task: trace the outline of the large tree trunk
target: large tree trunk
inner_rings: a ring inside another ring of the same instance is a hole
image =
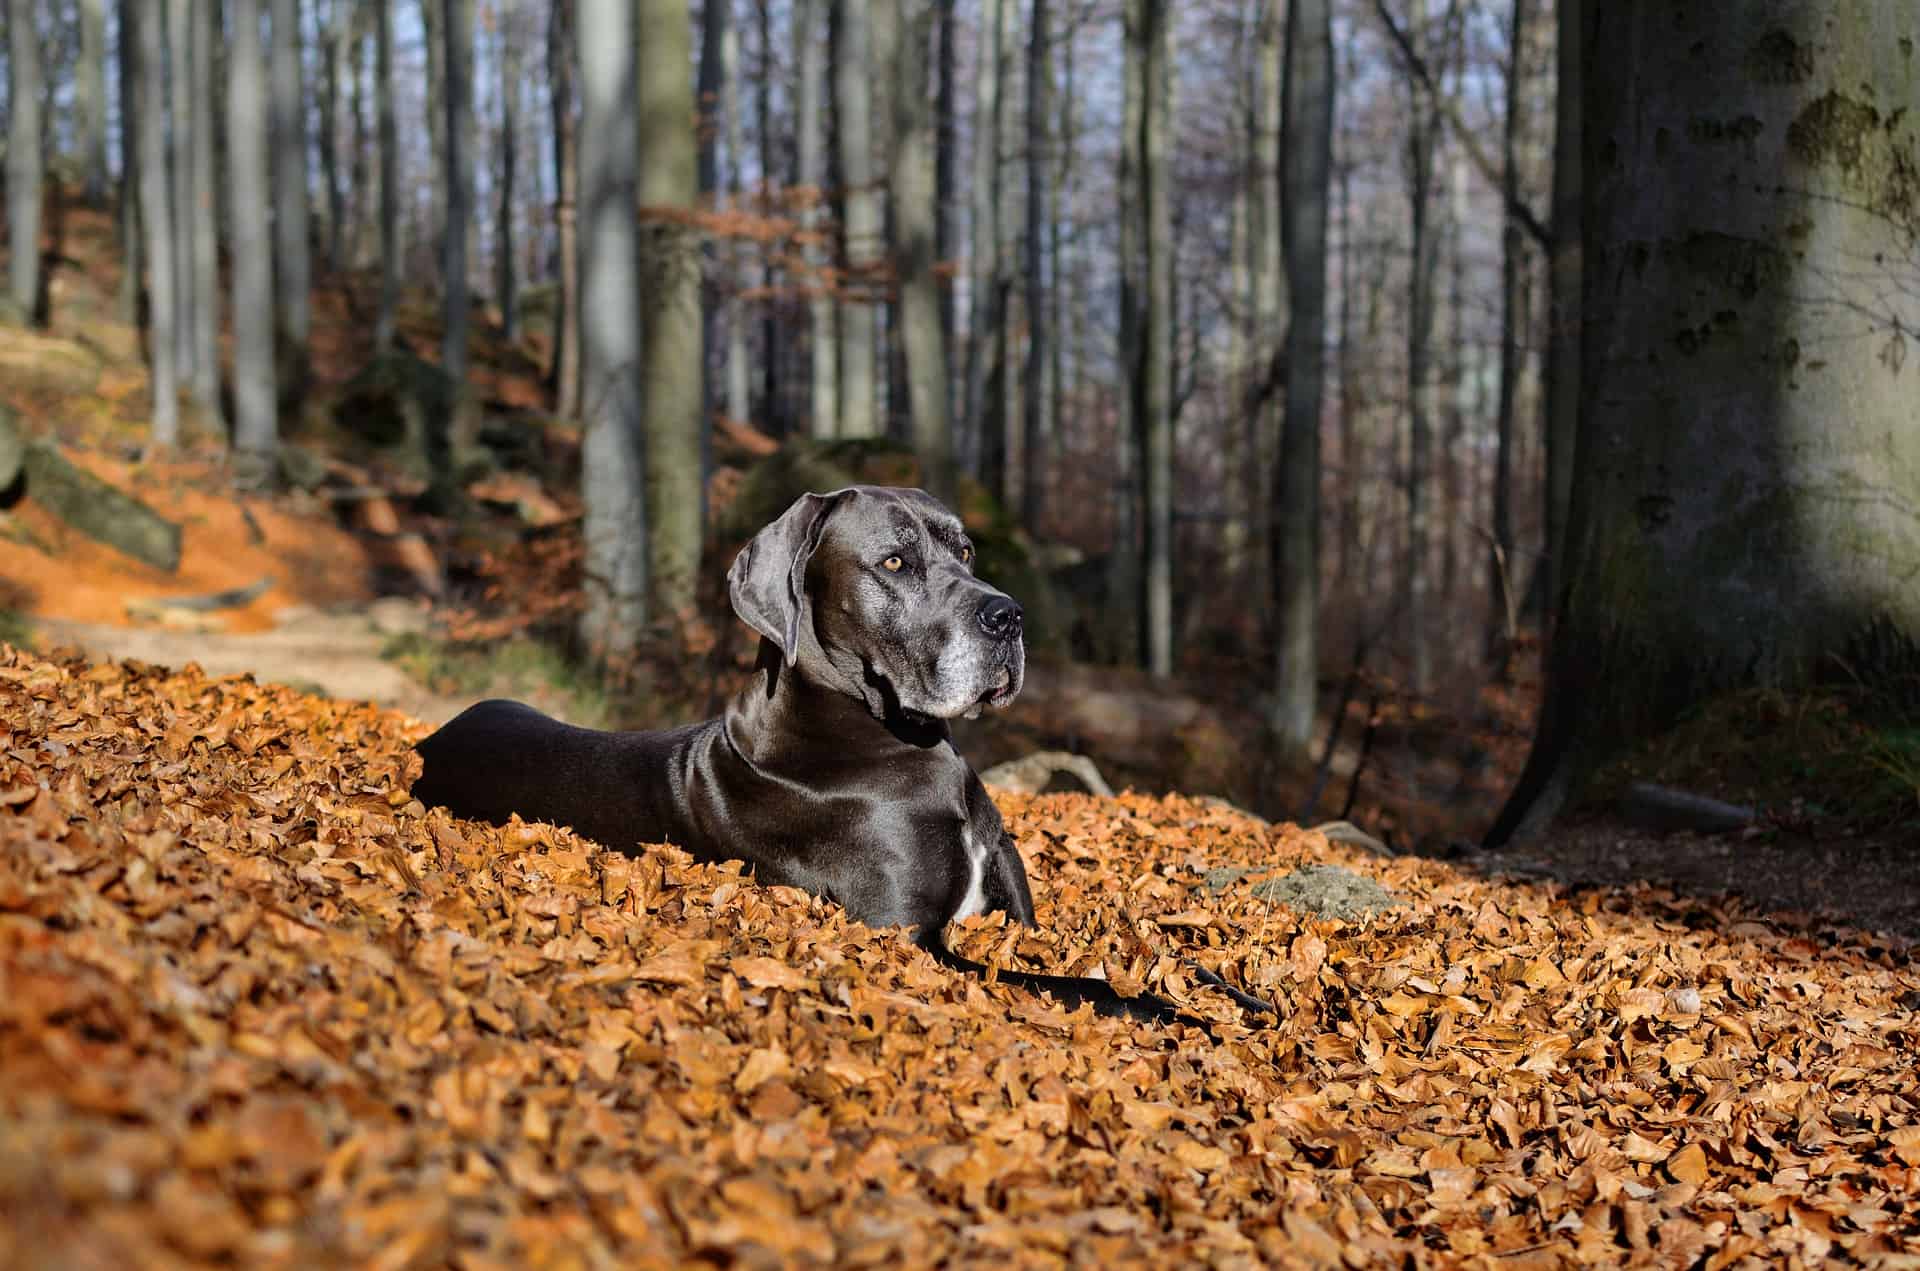
[[[304,89],[300,0],[270,0],[272,71],[270,82],[273,162],[276,307],[280,345],[279,390],[294,399],[305,389],[311,327],[310,302],[311,278],[307,111]]]
[[[203,417],[219,434],[225,431],[221,399],[218,212],[215,158],[215,116],[216,50],[219,46],[216,6],[209,4],[193,4],[190,23],[191,60],[196,72],[190,88],[189,158],[190,271],[194,298],[190,335],[192,349],[191,394]]]
[[[642,145],[638,192],[644,218],[641,239],[644,265],[642,330],[645,365],[646,494],[649,592],[656,618],[681,620],[693,612],[704,519],[702,436],[704,419],[701,377],[705,356],[700,313],[699,235],[688,222],[698,197],[690,16],[684,0],[640,0],[639,133]]]
[[[1582,0],[1561,0],[1556,7],[1557,79],[1553,170],[1551,255],[1549,262],[1549,328],[1547,337],[1544,436],[1546,478],[1544,493],[1546,536],[1543,590],[1551,621],[1557,621],[1569,572],[1567,520],[1571,504],[1573,467],[1581,406],[1581,311],[1583,234],[1582,174],[1584,70],[1582,50],[1589,6]]]
[[[42,100],[46,90],[42,73],[39,25],[33,0],[8,0],[8,35],[9,113],[6,172],[10,253],[7,303],[14,321],[38,322],[41,279],[40,227],[44,161],[42,130]]]
[[[108,116],[105,65],[107,52],[106,37],[105,0],[79,0],[80,49],[75,82],[76,105],[78,109],[84,197],[90,207],[104,206],[110,177],[108,163]]]
[[[375,90],[379,160],[379,247],[381,258],[381,290],[375,329],[375,350],[382,354],[394,347],[402,250],[400,219],[400,162],[397,117],[394,96],[393,20],[390,0],[372,0],[375,29]],[[568,0],[556,0],[556,10],[565,9]]]
[[[555,213],[559,279],[554,321],[553,364],[548,376],[558,416],[571,419],[580,413],[581,366],[578,181],[577,134],[575,123],[574,44],[573,17],[576,0],[552,0],[548,36],[548,68],[550,83],[556,199]]]
[[[1026,297],[1028,338],[1026,365],[1022,380],[1023,443],[1021,473],[1021,520],[1030,533],[1038,533],[1043,510],[1048,446],[1052,431],[1049,367],[1053,338],[1045,259],[1046,233],[1051,212],[1048,131],[1051,120],[1050,94],[1052,78],[1048,0],[1032,0],[1027,86]]]
[[[1551,653],[1546,700],[1532,754],[1515,793],[1487,837],[1492,846],[1541,830],[1603,761],[1716,693],[1753,684],[1792,689],[1829,663],[1859,677],[1910,673],[1920,643],[1920,591],[1911,580],[1920,552],[1920,429],[1915,429],[1911,359],[1920,301],[1860,262],[1909,260],[1920,232],[1914,177],[1920,122],[1895,104],[1912,100],[1913,73],[1890,10],[1869,0],[1840,0],[1820,8],[1773,0],[1733,8],[1618,0],[1588,7],[1584,150],[1585,273],[1582,405],[1569,529],[1571,577]],[[1878,647],[1892,655],[1878,667],[1863,656]]]
[[[847,273],[840,310],[840,436],[855,437],[878,436],[877,362],[878,308],[876,302],[884,243],[883,208],[873,163],[871,94],[873,73],[867,0],[832,0],[836,22],[833,76],[838,125],[835,138],[843,187],[845,261]]]
[[[619,665],[631,655],[646,620],[647,523],[642,475],[642,396],[637,164],[639,142],[635,90],[635,13],[633,0],[578,0],[577,42],[581,107],[579,142],[581,329],[584,387],[581,401],[585,426],[582,460],[585,607],[581,616],[580,639],[592,658],[604,665]]]
[[[277,439],[277,390],[273,325],[263,317],[273,312],[274,295],[267,92],[259,37],[260,0],[232,0],[226,123],[232,293],[232,312],[249,318],[234,323],[233,346],[235,477],[242,486],[262,485],[272,477]]]
[[[997,363],[1002,314],[999,310],[1001,267],[999,263],[1002,107],[1000,55],[1009,0],[983,0],[972,127],[972,203],[970,219],[969,292],[971,301],[967,335],[965,420],[962,444],[970,466],[997,493],[995,465],[988,456],[1004,454],[1004,437],[997,434],[1005,411],[994,390],[1004,385]]]
[[[495,245],[496,301],[501,313],[503,338],[511,344],[519,335],[515,219],[522,78],[522,37],[519,0],[500,0],[496,16],[501,37],[498,47],[500,82],[499,180]]]
[[[835,291],[826,254],[820,242],[827,219],[825,114],[826,56],[819,29],[823,0],[796,0],[793,39],[799,61],[796,99],[797,197],[803,200],[800,220],[809,299],[811,359],[810,390],[810,433],[819,439],[837,434],[839,409]]]
[[[145,254],[149,267],[148,300],[148,344],[153,396],[152,442],[159,448],[173,447],[179,441],[178,372],[174,326],[176,318],[176,273],[167,149],[167,53],[165,8],[158,3],[138,6],[140,108],[139,117],[142,222],[145,233]]]
[[[936,231],[935,131],[928,96],[928,48],[933,32],[934,10],[929,0],[885,0],[897,6],[890,177],[893,211],[894,272],[899,281],[901,317],[914,444],[921,463],[923,486],[950,505],[956,494],[952,430],[948,411],[947,352],[942,332],[940,287],[934,274]]]
[[[1327,227],[1335,85],[1330,0],[1292,0],[1287,23],[1282,200],[1290,314],[1288,337],[1285,424],[1275,476],[1278,588],[1275,600],[1275,684],[1268,724],[1281,747],[1304,755],[1312,739],[1317,703],[1321,451],[1320,442],[1326,315]]]
[[[1145,102],[1142,123],[1144,262],[1143,339],[1139,410],[1145,513],[1142,611],[1145,621],[1145,666],[1154,677],[1165,678],[1172,673],[1173,455],[1173,260],[1175,248],[1170,187],[1173,77],[1171,0],[1145,0],[1143,37]]]

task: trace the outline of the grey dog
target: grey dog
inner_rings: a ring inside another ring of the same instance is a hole
[[[998,911],[1029,927],[1036,923],[1024,863],[976,773],[953,747],[947,721],[1004,706],[1021,690],[1025,669],[1022,608],[974,575],[974,550],[960,520],[924,491],[859,485],[825,495],[805,494],[740,552],[728,573],[733,609],[762,638],[755,675],[718,718],[665,732],[602,732],[565,725],[517,702],[479,702],[418,745],[426,766],[412,793],[461,817],[503,824],[510,815],[566,826],[611,848],[670,841],[703,861],[744,860],[762,882],[791,885],[837,902],[861,923],[911,927],[915,943],[951,969],[980,974],[985,968],[948,950],[943,930],[955,918]],[[1124,997],[1101,979],[1001,971],[998,979],[1111,1015],[1159,1021],[1181,1018],[1172,1004],[1155,996]]]

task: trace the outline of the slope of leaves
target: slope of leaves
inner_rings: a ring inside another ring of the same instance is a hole
[[[419,726],[398,716],[187,670],[56,662],[0,651],[0,1264],[464,1265],[907,1264],[1451,1263],[1498,1254],[1502,1264],[1920,1261],[1919,975],[1899,951],[1857,932],[1787,933],[1751,915],[1640,891],[1567,893],[1470,879],[1433,862],[1351,860],[1317,837],[1190,799],[1006,798],[1047,926],[1037,933],[974,919],[960,940],[974,955],[1156,988],[1214,1019],[1216,1036],[1109,1021],[943,972],[890,932],[856,926],[830,905],[656,848],[628,858],[546,827],[459,824],[407,796]],[[1257,894],[1259,877],[1305,862],[1337,862],[1372,875],[1410,903],[1360,924],[1307,920]],[[1275,1002],[1279,1021],[1252,1030],[1181,968],[1185,956]]]

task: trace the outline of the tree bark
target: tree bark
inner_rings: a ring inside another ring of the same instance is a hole
[[[839,35],[834,50],[833,82],[838,126],[834,137],[843,187],[846,274],[840,307],[840,409],[839,436],[872,437],[881,433],[876,392],[878,323],[876,298],[884,250],[883,208],[874,170],[871,99],[873,73],[867,0],[832,0]]]
[[[1581,312],[1583,281],[1583,99],[1585,94],[1583,49],[1589,6],[1582,0],[1562,0],[1555,9],[1557,86],[1553,162],[1552,233],[1548,266],[1549,326],[1547,339],[1544,438],[1546,477],[1544,494],[1546,537],[1543,589],[1551,625],[1562,610],[1564,583],[1571,577],[1566,528],[1572,500],[1573,467],[1581,412]]]
[[[703,410],[701,372],[706,357],[701,323],[699,237],[690,220],[697,203],[697,167],[690,17],[684,0],[640,0],[639,135],[642,141],[639,180],[643,252],[642,324],[645,365],[646,492],[649,591],[652,611],[660,619],[683,620],[693,613],[703,530],[704,493],[702,457]]]
[[[801,201],[800,223],[807,276],[811,332],[810,431],[817,438],[833,437],[838,431],[839,405],[836,312],[832,271],[820,241],[827,232],[826,147],[823,113],[827,69],[824,45],[818,29],[824,0],[797,0],[794,11],[794,39],[799,59],[796,111],[797,174]]]
[[[178,445],[179,431],[177,346],[174,325],[177,317],[176,270],[167,149],[167,72],[166,15],[162,4],[138,5],[140,108],[138,125],[141,141],[140,171],[142,216],[149,273],[148,294],[148,340],[153,399],[152,437],[155,447],[165,449]]]
[[[1432,641],[1431,637],[1433,434],[1435,383],[1431,362],[1435,287],[1439,253],[1433,218],[1433,187],[1439,120],[1430,95],[1409,82],[1410,116],[1405,160],[1411,236],[1407,340],[1409,455],[1406,483],[1407,532],[1406,615],[1411,685],[1416,694],[1426,694],[1432,684]],[[1415,0],[1407,35],[1416,56],[1424,57],[1430,34],[1430,0]]]
[[[226,431],[221,397],[218,212],[214,147],[216,59],[218,17],[213,4],[194,4],[190,21],[191,59],[195,72],[190,86],[189,159],[190,270],[194,297],[190,341],[193,351],[190,380],[192,397],[204,420],[223,436]]]
[[[940,287],[934,273],[936,246],[935,129],[929,102],[928,52],[936,13],[930,0],[886,0],[896,6],[898,35],[894,50],[890,182],[893,211],[894,272],[899,281],[901,318],[914,446],[920,461],[923,487],[951,506],[956,498],[953,440],[948,410],[947,352],[942,332]]]
[[[581,402],[585,425],[582,460],[585,604],[580,623],[581,642],[597,663],[618,666],[631,655],[646,620],[647,524],[643,483],[641,337],[637,165],[639,141],[636,106],[635,9],[632,0],[577,0],[577,48],[581,110],[579,140],[581,339],[585,388]]]
[[[1251,591],[1257,598],[1263,628],[1271,629],[1276,617],[1270,610],[1279,594],[1275,492],[1272,482],[1280,450],[1288,316],[1287,276],[1281,192],[1285,20],[1280,0],[1261,0],[1254,40],[1253,156],[1249,259],[1253,288],[1250,343],[1251,373],[1244,410],[1247,434],[1242,496],[1250,510],[1249,529],[1259,547]]]
[[[1520,332],[1524,323],[1526,240],[1517,220],[1509,214],[1504,221],[1501,243],[1501,339],[1497,389],[1495,466],[1492,478],[1492,537],[1488,565],[1488,591],[1497,616],[1506,612],[1500,598],[1515,584],[1511,572],[1515,549],[1512,511],[1516,392],[1522,368]],[[1511,0],[1502,156],[1503,193],[1509,208],[1520,201],[1519,145],[1526,128],[1525,57],[1531,17],[1531,0]],[[1488,641],[1503,664],[1506,653],[1504,637]],[[1576,8],[1578,0],[1559,0],[1564,5]],[[1504,623],[1496,617],[1496,625],[1504,631]]]
[[[1050,166],[1053,161],[1048,142],[1052,72],[1048,0],[1032,0],[1028,50],[1027,108],[1026,302],[1028,331],[1026,367],[1022,380],[1023,445],[1021,475],[1021,521],[1030,533],[1038,533],[1044,508],[1048,445],[1052,431],[1049,365],[1053,340],[1050,300],[1046,280],[1046,232],[1050,216]]]
[[[955,0],[935,0],[937,31],[937,84],[935,110],[935,256],[943,267],[950,269],[959,261],[956,209],[959,187],[957,14]],[[943,345],[950,360],[959,326],[958,289],[950,281],[941,285],[940,314]],[[962,404],[951,375],[945,390],[950,423]]]
[[[1892,103],[1910,98],[1913,73],[1882,5],[1849,0],[1818,8],[1772,0],[1731,9],[1621,0],[1586,7],[1584,122],[1584,374],[1569,530],[1571,576],[1550,656],[1546,698],[1528,767],[1486,841],[1493,846],[1538,833],[1611,755],[1721,692],[1755,685],[1792,691],[1830,662],[1862,680],[1910,675],[1920,656],[1920,595],[1911,577],[1920,553],[1920,430],[1913,428],[1912,357],[1920,302],[1860,262],[1910,260],[1920,232],[1914,180],[1920,123]]]
[[[474,0],[443,0],[443,37],[446,219],[441,234],[443,287],[441,365],[453,387],[455,402],[450,437],[429,439],[429,456],[433,464],[436,483],[444,487],[455,479],[458,466],[467,459],[475,408],[467,381],[471,322],[469,232],[474,219],[474,171],[476,163],[473,92],[474,42]]]
[[[168,162],[173,242],[175,293],[175,362],[180,379],[190,386],[197,380],[194,339],[197,278],[193,266],[193,223],[195,215],[190,134],[193,82],[200,74],[192,59],[192,17],[190,0],[157,0],[166,7],[168,75]]]
[[[433,243],[446,223],[448,195],[447,184],[448,168],[445,101],[446,97],[446,11],[449,0],[418,0],[426,57],[427,82],[426,95],[430,165],[426,233],[421,236],[425,243]],[[431,252],[425,263],[429,271],[438,271],[444,268],[444,251]]]
[[[291,399],[298,397],[305,387],[311,328],[310,301],[311,271],[307,152],[308,145],[299,0],[271,0],[271,98],[276,304],[280,348],[279,389]]]
[[[143,221],[139,211],[141,177],[139,161],[143,129],[135,123],[140,115],[138,100],[142,82],[139,67],[139,23],[133,11],[140,0],[119,0],[117,11],[117,87],[122,125],[119,130],[121,167],[118,197],[117,235],[123,258],[122,278],[118,299],[119,316],[130,326],[140,322],[140,303],[145,270]]]
[[[747,258],[738,241],[730,238],[725,244],[727,296],[723,314],[726,412],[731,419],[746,421],[752,414],[747,339],[748,324],[744,294],[749,285]],[[739,44],[737,28],[730,23],[722,42],[720,110],[726,144],[726,183],[730,207],[738,213],[744,206],[744,136],[740,101]]]
[[[970,219],[969,283],[970,311],[967,333],[965,420],[962,442],[969,466],[998,494],[996,465],[988,458],[1004,452],[1004,438],[990,435],[1003,417],[1003,405],[993,394],[1004,382],[997,366],[1001,269],[999,264],[1002,106],[1000,52],[1009,0],[983,0],[972,126],[972,203]]]
[[[400,162],[395,93],[391,0],[372,0],[375,29],[375,90],[379,163],[379,224],[381,283],[379,306],[375,328],[375,351],[382,354],[391,350],[395,341],[402,247],[400,220]],[[566,8],[567,0],[555,0],[556,11]]]
[[[1117,663],[1139,663],[1146,645],[1144,611],[1139,603],[1142,575],[1140,538],[1143,515],[1142,445],[1145,429],[1141,390],[1145,347],[1144,303],[1146,242],[1149,232],[1146,221],[1145,130],[1149,93],[1148,11],[1153,0],[1124,0],[1122,9],[1124,26],[1122,129],[1118,152],[1119,274],[1118,363],[1122,380],[1114,445],[1113,528],[1107,567],[1105,628]]]
[[[43,80],[39,24],[32,0],[8,0],[8,38],[9,116],[6,153],[6,175],[10,252],[7,302],[14,320],[24,323],[41,322],[41,266],[40,233],[44,166],[42,106],[46,88]]]
[[[326,199],[324,262],[328,271],[341,269],[346,217],[345,185],[339,162],[342,106],[341,73],[348,54],[354,0],[328,0],[319,34],[322,41],[322,59],[320,83],[319,122],[322,186]]]
[[[80,50],[75,83],[76,104],[78,111],[83,180],[83,195],[88,205],[96,208],[104,206],[110,178],[108,164],[108,116],[105,67],[106,59],[105,0],[79,0]]]
[[[1144,0],[1144,82],[1146,93],[1142,138],[1145,241],[1141,407],[1145,521],[1142,612],[1145,618],[1145,668],[1158,679],[1172,674],[1173,438],[1173,257],[1175,253],[1169,161],[1172,125],[1173,68],[1170,0]]]
[[[522,38],[519,0],[499,0],[496,19],[501,37],[499,44],[500,93],[499,178],[495,244],[496,301],[501,313],[503,339],[512,344],[519,332],[515,219],[522,78]]]
[[[558,416],[574,419],[581,411],[581,346],[579,216],[579,170],[575,106],[573,14],[577,0],[552,0],[548,33],[548,65],[552,119],[556,200],[555,213],[559,279],[554,321],[553,363],[548,377]]]
[[[273,325],[263,317],[273,312],[274,295],[267,91],[260,42],[260,0],[232,0],[226,123],[232,300],[232,312],[251,319],[234,322],[233,351],[235,477],[242,486],[264,485],[274,472],[278,399]]]
[[[1319,587],[1321,431],[1326,314],[1327,233],[1333,120],[1336,92],[1329,0],[1292,0],[1287,18],[1282,200],[1290,314],[1288,334],[1285,423],[1275,475],[1278,585],[1275,601],[1275,685],[1268,725],[1282,748],[1304,755],[1313,739],[1317,701]]]

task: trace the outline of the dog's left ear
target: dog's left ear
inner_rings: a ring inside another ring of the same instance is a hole
[[[804,494],[780,517],[757,534],[736,556],[728,572],[731,603],[737,616],[780,648],[789,667],[797,661],[801,627],[810,605],[805,591],[805,573],[832,511],[856,493],[849,488],[826,495]]]

